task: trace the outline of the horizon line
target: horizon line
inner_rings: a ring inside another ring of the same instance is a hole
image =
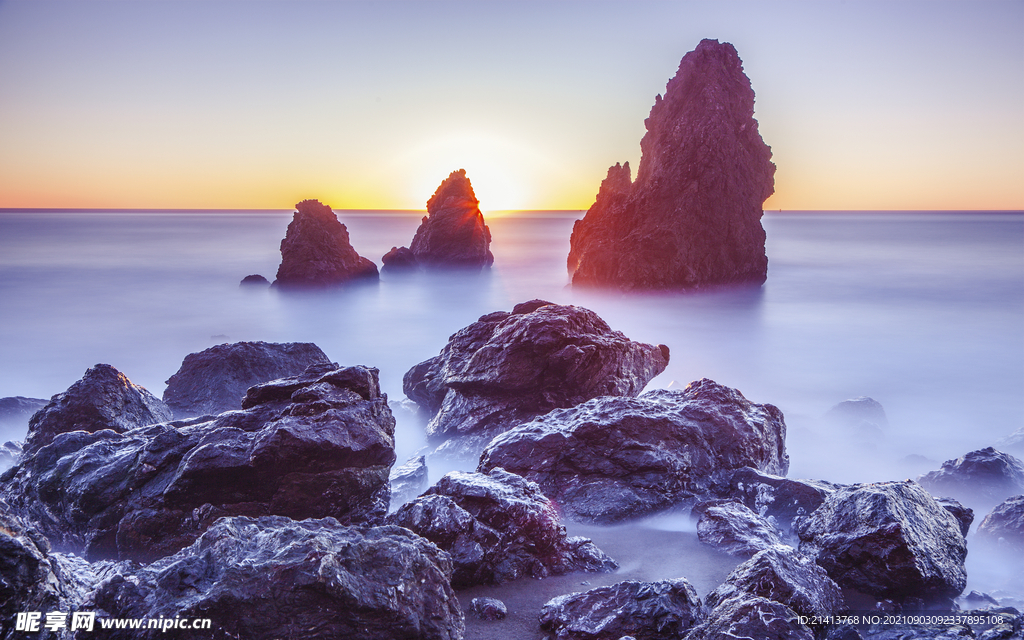
[[[28,212],[57,213],[125,212],[138,213],[189,213],[200,212],[219,213],[242,212],[261,212],[272,213],[295,212],[294,208],[199,207],[187,208],[78,207],[0,207],[0,213]],[[1005,214],[1024,213],[1024,209],[784,209],[763,209],[763,215],[783,213],[982,213]],[[502,209],[480,210],[484,213],[509,213],[513,212],[528,213],[540,212],[553,213],[583,213],[588,209]],[[331,209],[337,212],[341,211],[422,214],[426,213],[426,209],[355,208]]]

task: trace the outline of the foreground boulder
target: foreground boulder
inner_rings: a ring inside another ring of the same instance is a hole
[[[1007,550],[1018,551],[1024,554],[1024,495],[1019,495],[1007,499],[986,516],[978,527],[977,534],[978,539],[996,547],[1001,547]]]
[[[801,554],[788,545],[776,545],[762,550],[735,568],[721,585],[707,597],[705,604],[709,609],[713,609],[723,602],[740,594],[746,594],[767,599],[782,604],[801,615],[809,617],[821,617],[837,615],[846,609],[841,589],[814,560]]]
[[[918,482],[935,496],[951,496],[961,502],[987,509],[1014,495],[1024,493],[1024,462],[1013,456],[989,447],[979,450],[970,452],[959,458],[945,461],[939,470],[933,471],[920,477]]]
[[[134,384],[123,374],[109,364],[97,364],[86,371],[82,378],[62,393],[53,396],[47,405],[30,418],[28,434],[24,449],[26,454],[33,452],[48,444],[59,434],[76,431],[93,432],[108,430],[120,433],[136,428],[168,420],[172,417],[170,409],[160,400],[144,388]]]
[[[426,430],[434,437],[478,436],[481,448],[494,435],[557,408],[573,406],[597,396],[636,396],[648,382],[667,367],[669,347],[633,342],[620,332],[614,331],[595,313],[582,307],[557,305],[540,299],[516,305],[512,312],[492,312],[454,334],[439,355],[414,366],[403,378],[404,393],[432,416]]]
[[[800,550],[811,555],[841,587],[909,606],[947,608],[966,586],[965,560],[967,552],[966,543],[957,519],[939,504],[919,485],[911,481],[854,485],[838,488],[817,510],[795,525],[801,541]]]
[[[424,217],[409,247],[394,248],[383,257],[384,266],[388,269],[406,269],[417,266],[436,267],[480,268],[492,265],[494,259],[489,247],[491,236],[479,207],[479,203],[464,168],[451,173],[441,184],[427,203],[428,215]]]
[[[574,285],[608,286],[626,289],[691,289],[724,284],[747,283],[762,284],[766,278],[765,233],[760,223],[763,202],[774,192],[774,171],[770,148],[762,141],[754,115],[754,95],[734,46],[704,39],[695,50],[685,55],[675,77],[668,83],[664,99],[659,95],[645,123],[647,132],[641,141],[642,157],[636,181],[632,183],[628,164],[612,167],[587,215],[574,225],[567,265]]]
[[[304,374],[252,387],[247,394],[242,411],[224,413],[214,419],[157,424],[120,433],[110,430],[64,433],[3,474],[2,496],[18,511],[28,516],[57,546],[84,553],[91,559],[112,558],[148,561],[173,553],[193,542],[217,517],[231,515],[282,515],[298,519],[332,516],[346,523],[378,522],[388,510],[388,472],[394,461],[394,420],[378,385],[376,369],[330,365],[311,366]]]
[[[313,343],[291,343],[239,342],[231,344],[221,344],[185,357],[179,370],[166,381],[167,385],[162,398],[177,419],[218,414],[225,411],[241,409],[242,400],[250,386],[300,374],[310,365],[330,363],[329,357]]]
[[[712,501],[708,503],[699,503],[693,510],[695,515],[699,513],[697,527],[698,539],[703,543],[735,556],[748,558],[767,548],[782,544],[780,533],[772,524],[742,504],[731,501]]]
[[[464,632],[464,617],[449,583],[452,565],[447,555],[423,539],[399,527],[347,527],[330,518],[297,522],[282,517],[222,518],[189,547],[139,570],[134,576],[116,576],[99,585],[91,603],[118,618],[207,618],[215,628],[195,637],[247,638],[252,640],[357,638],[371,640],[461,640]],[[110,631],[108,638],[167,638],[162,629]]]
[[[803,624],[795,611],[781,603],[745,592],[741,592],[720,602],[709,612],[705,621],[691,631],[685,640],[713,640],[738,639],[774,640],[814,640],[814,635],[810,628]]]
[[[479,468],[483,473],[499,466],[537,482],[546,495],[553,499],[568,517],[581,521],[607,523],[640,516],[692,501],[708,492],[715,474],[747,466],[784,476],[790,462],[785,450],[786,425],[781,411],[772,405],[751,403],[738,391],[704,378],[687,386],[685,390],[653,390],[636,398],[600,397],[569,409],[559,409],[495,438],[481,456]]]
[[[315,200],[303,200],[296,205],[296,211],[281,243],[282,261],[278,269],[274,286],[295,288],[332,286],[360,279],[376,280],[379,275],[375,264],[357,253],[351,244],[346,226],[340,222],[330,207]]]
[[[580,593],[558,596],[544,605],[540,615],[540,627],[552,638],[559,640],[617,640],[626,636],[641,640],[654,640],[664,638],[680,638],[702,618],[701,603],[693,586],[683,578],[654,582],[626,581]]]
[[[387,522],[407,528],[426,538],[451,554],[454,563],[453,586],[463,588],[479,584],[498,584],[526,576],[538,578],[578,571],[611,571],[618,566],[587,538],[567,536],[554,507],[535,484],[501,469],[496,469],[487,474],[454,471],[447,474],[421,496],[406,504],[388,517]]]

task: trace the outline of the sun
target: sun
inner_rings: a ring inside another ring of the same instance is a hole
[[[411,148],[397,159],[398,169],[408,186],[405,198],[419,203],[418,208],[424,208],[427,200],[441,183],[453,170],[465,169],[483,211],[517,210],[535,207],[532,170],[537,164],[536,154],[526,147],[492,134],[474,133],[459,133],[429,138]]]

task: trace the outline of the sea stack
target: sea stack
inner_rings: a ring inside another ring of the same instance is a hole
[[[423,218],[409,248],[394,248],[383,257],[384,266],[389,269],[402,269],[419,266],[433,267],[482,268],[493,264],[493,256],[489,249],[490,233],[479,207],[479,203],[464,169],[454,171],[441,184],[427,203],[428,215]]]
[[[330,207],[315,200],[306,199],[298,203],[293,218],[281,243],[282,260],[273,286],[294,288],[331,286],[359,279],[378,279],[377,266],[369,260],[360,256],[351,245],[346,227],[339,220]]]
[[[767,274],[764,231],[760,223],[763,203],[774,191],[774,171],[770,148],[762,141],[754,115],[754,93],[733,45],[706,39],[682,59],[679,70],[667,86],[664,98],[659,95],[645,123],[647,132],[641,141],[642,156],[636,180],[632,181],[628,163],[611,167],[590,210],[574,227],[567,264],[574,285],[618,288],[625,290],[676,289],[691,290],[726,284],[763,284]]]

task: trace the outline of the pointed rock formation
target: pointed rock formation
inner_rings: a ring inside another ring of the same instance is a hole
[[[453,172],[441,184],[427,203],[428,216],[424,217],[412,241],[410,248],[394,248],[382,258],[386,268],[408,268],[412,266],[481,268],[493,264],[493,256],[489,249],[490,233],[479,208],[479,204],[464,168]]]
[[[774,192],[774,171],[770,149],[761,138],[753,115],[754,95],[734,46],[706,39],[683,58],[676,76],[668,83],[664,99],[659,95],[645,123],[647,131],[641,142],[642,157],[636,181],[632,182],[628,163],[611,167],[590,210],[574,227],[567,265],[574,285],[614,287],[624,289],[697,289],[710,286],[745,283],[762,284],[766,278],[765,234],[760,222],[763,202]]]
[[[297,203],[294,216],[281,243],[282,260],[273,286],[288,287],[315,287],[335,285],[362,278],[375,279],[379,276],[374,262],[360,256],[351,245],[346,227],[338,219],[330,207],[315,200],[307,200]]]

